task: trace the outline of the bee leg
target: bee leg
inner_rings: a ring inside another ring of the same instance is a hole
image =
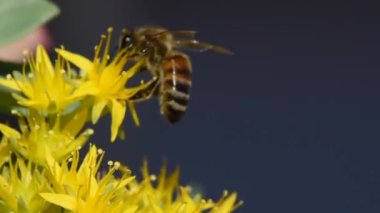
[[[158,94],[159,83],[159,79],[157,77],[153,77],[155,78],[151,80],[145,84],[143,88],[142,88],[130,97],[129,100],[136,102],[138,102],[150,99],[152,96]]]

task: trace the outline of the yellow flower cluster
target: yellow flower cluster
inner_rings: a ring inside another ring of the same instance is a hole
[[[203,199],[199,196],[191,196],[188,187],[181,187],[178,182],[179,170],[168,176],[165,165],[157,179],[148,172],[147,162],[143,167],[143,177],[141,181],[136,180],[129,169],[118,162],[108,162],[108,171],[102,173],[101,168],[104,152],[92,144],[82,161],[78,152],[87,142],[90,136],[95,132],[91,129],[83,130],[85,125],[89,120],[95,125],[101,116],[109,112],[112,118],[111,129],[111,141],[116,140],[128,106],[135,123],[140,125],[133,102],[128,99],[150,85],[144,83],[135,87],[128,87],[128,82],[142,66],[143,61],[138,61],[126,71],[123,71],[128,61],[124,50],[119,50],[113,58],[109,54],[112,29],[108,29],[108,35],[102,35],[100,43],[95,48],[95,57],[91,60],[61,48],[55,50],[58,54],[56,61],[52,63],[45,49],[41,45],[37,48],[35,56],[26,53],[26,63],[21,73],[15,72],[5,78],[0,78],[0,85],[10,88],[19,106],[11,112],[18,117],[19,125],[18,131],[5,124],[0,124],[0,130],[3,135],[0,145],[0,212],[73,212],[148,213],[153,212],[162,213],[224,212],[231,212],[241,204],[236,202],[236,193],[229,194],[226,192],[218,202]],[[81,72],[75,72],[71,66],[77,66]]]

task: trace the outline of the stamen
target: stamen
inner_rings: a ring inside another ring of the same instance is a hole
[[[121,164],[119,161],[116,161],[114,164],[114,168],[117,170],[120,168]]]
[[[94,130],[93,129],[89,129],[85,132],[89,135],[93,135],[94,134]]]
[[[190,185],[187,185],[185,188],[189,193],[192,192],[193,189],[192,188]]]
[[[105,67],[108,60],[108,56],[107,58],[109,52],[111,39],[112,35],[112,30],[113,32],[112,28],[110,28],[106,31],[108,31],[108,36],[106,36],[106,45],[103,51],[103,57],[101,61],[100,67]]]
[[[157,180],[157,176],[153,174],[151,175],[150,175],[149,179],[152,181],[156,181]]]

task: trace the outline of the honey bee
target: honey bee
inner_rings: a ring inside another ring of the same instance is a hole
[[[142,27],[134,29],[124,29],[119,41],[119,50],[127,48],[126,55],[135,60],[145,59],[143,70],[147,70],[151,72],[154,78],[148,84],[150,85],[144,90],[135,94],[131,99],[133,101],[139,101],[148,99],[153,95],[159,96],[160,113],[171,123],[176,123],[182,118],[187,108],[190,96],[190,91],[192,84],[191,76],[192,70],[191,62],[189,56],[180,50],[187,49],[202,52],[209,50],[220,53],[231,55],[232,52],[223,47],[214,45],[196,40],[195,37],[196,31],[188,30],[175,30],[171,31],[161,27]]]

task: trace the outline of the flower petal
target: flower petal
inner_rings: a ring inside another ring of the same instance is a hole
[[[0,130],[3,134],[4,135],[9,138],[15,138],[17,139],[21,137],[20,133],[16,130],[6,125],[0,123]]]
[[[142,69],[141,68],[145,61],[143,60],[139,60],[138,62],[129,69],[128,70],[126,73],[127,73],[127,77],[128,79],[132,77],[138,72]]]
[[[88,110],[86,109],[82,109],[84,110],[81,110],[77,113],[74,116],[65,126],[64,130],[63,131],[73,136],[77,135],[86,123],[87,119]]]
[[[91,115],[92,123],[95,124],[96,124],[101,115],[104,108],[107,104],[109,102],[105,99],[97,99],[97,101],[96,99],[93,107],[92,110],[92,117]]]
[[[112,100],[112,115],[111,134],[111,142],[114,142],[117,136],[118,131],[120,126],[123,121],[124,117],[125,117],[126,107],[125,103],[121,103],[115,100]]]
[[[58,206],[60,206],[64,208],[69,210],[74,211],[76,206],[76,201],[75,197],[70,196],[65,194],[45,193],[40,193],[40,196],[44,198],[45,200]]]
[[[213,213],[228,213],[232,211],[235,207],[235,205],[237,197],[237,193],[233,193],[228,196],[226,191],[226,193],[221,200],[224,201],[220,203],[220,204],[213,208],[214,209],[210,212]],[[224,200],[222,199],[225,198]],[[224,197],[225,196],[227,197]]]
[[[132,116],[133,119],[136,126],[140,126],[140,122],[137,112],[135,108],[135,104],[131,102],[128,102],[128,105],[130,109]]]
[[[82,84],[81,85],[73,94],[73,98],[77,98],[82,97],[88,95],[96,95],[99,91],[97,87],[91,82],[86,82]]]
[[[49,73],[49,75],[53,76],[54,69],[49,57],[45,49],[42,45],[38,45],[36,51],[36,61],[38,66],[42,66],[41,68],[45,73],[45,71]]]
[[[72,53],[63,49],[56,49],[56,52],[64,58],[72,63],[78,67],[82,70],[87,71],[92,69],[93,65],[93,63],[89,60],[81,55]]]
[[[0,78],[0,85],[10,88],[14,90],[20,91],[20,89],[16,82],[13,80],[9,80],[5,78]]]
[[[7,180],[2,176],[0,176],[0,182],[1,186],[0,189],[0,197],[2,201],[3,202],[7,205],[12,209],[16,211],[17,209],[17,198],[12,194],[11,189],[12,186],[9,185]]]

